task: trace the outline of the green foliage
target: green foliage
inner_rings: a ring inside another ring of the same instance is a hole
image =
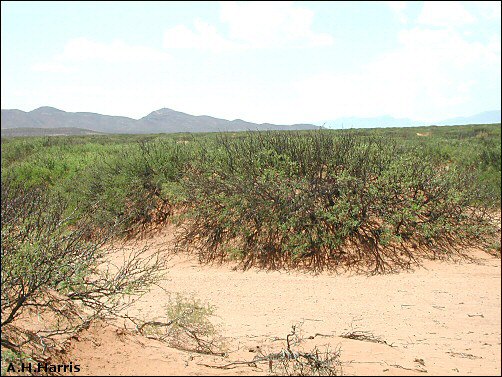
[[[28,355],[22,352],[18,352],[8,349],[6,349],[1,351],[1,375],[3,376],[7,375],[13,372],[8,372],[9,364],[13,363],[11,364],[15,367],[16,371],[23,362],[26,366],[29,362],[35,364],[38,363],[32,358]]]
[[[103,246],[116,236],[114,229],[96,230],[91,215],[79,213],[76,208],[70,208],[63,198],[46,187],[19,187],[8,179],[2,181],[1,254],[1,345],[15,352],[23,350],[23,347],[44,349],[55,345],[54,335],[71,335],[88,326],[92,320],[116,315],[129,306],[153,284],[159,283],[165,271],[163,259],[159,257],[160,251],[145,254],[147,248],[133,251],[123,258],[123,262],[110,268],[108,257],[109,249]],[[45,329],[36,332],[20,329],[17,320],[23,313],[29,313],[29,308],[36,308],[39,316],[50,315]],[[108,268],[100,268],[105,262]],[[34,353],[41,355],[33,349]]]
[[[166,341],[172,346],[182,349],[211,354],[215,354],[216,350],[220,350],[223,345],[218,335],[218,329],[210,322],[210,317],[214,316],[214,307],[191,296],[178,294],[169,298],[169,302],[165,306],[166,322],[153,321],[147,322],[137,326],[141,334],[144,334],[162,341]]]
[[[272,267],[288,265],[320,269],[330,265],[353,266],[359,268],[369,267],[374,271],[382,271],[396,265],[405,266],[413,257],[406,246],[412,244],[437,250],[457,239],[474,239],[490,230],[488,219],[473,210],[473,206],[493,200],[483,186],[471,184],[478,181],[473,165],[446,163],[441,153],[434,153],[431,146],[398,143],[393,139],[349,133],[335,134],[321,131],[308,133],[251,133],[239,139],[220,137],[218,153],[195,160],[184,183],[191,207],[190,216],[193,220],[185,229],[181,244],[197,246],[201,260],[226,259],[229,250],[239,250],[245,266],[256,264]]]
[[[132,236],[181,215],[187,227],[180,244],[199,246],[201,260],[241,258],[245,264],[321,266],[326,263],[351,264],[370,258],[376,270],[385,268],[387,261],[403,259],[392,254],[383,255],[391,249],[409,259],[417,252],[408,250],[408,245],[429,246],[457,238],[474,239],[487,232],[485,219],[475,214],[500,207],[501,159],[500,125],[470,125],[471,126],[373,129],[342,131],[259,132],[215,134],[134,135],[22,138],[2,139],[2,182],[8,179],[18,189],[42,186],[54,193],[70,208],[78,207],[81,214],[90,216],[95,229],[108,229],[118,225],[124,235]]]
[[[129,145],[124,147],[114,155],[110,157],[102,156],[96,164],[86,170],[81,192],[83,203],[88,205],[86,211],[91,211],[93,203],[99,202],[103,204],[93,210],[93,217],[98,227],[109,227],[119,223],[124,231],[130,234],[144,229],[154,223],[161,223],[166,221],[173,212],[173,204],[178,202],[177,192],[179,183],[184,171],[184,166],[190,159],[191,154],[189,150],[172,140],[157,140]]]
[[[72,218],[65,215],[66,203],[59,198],[47,193],[43,188],[34,188],[19,190],[6,181],[2,183],[2,230],[1,237],[2,247],[1,251],[2,315],[2,326],[11,323],[20,313],[25,306],[36,302],[50,290],[60,291],[63,289],[77,291],[85,275],[91,274],[102,253],[100,247],[105,238],[98,242],[88,242],[88,223],[77,221],[75,227],[71,227]]]
[[[173,323],[170,329],[171,332],[187,331],[187,330],[195,332],[203,337],[212,336],[215,334],[215,326],[210,322],[209,318],[214,315],[214,307],[210,304],[202,302],[198,299],[177,294],[174,298],[170,298],[169,302],[165,308],[167,318]]]

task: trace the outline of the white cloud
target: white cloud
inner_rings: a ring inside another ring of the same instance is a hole
[[[405,11],[408,2],[406,1],[384,1],[383,3],[389,7],[399,20],[399,21],[403,23],[407,23],[408,20]]]
[[[86,38],[77,38],[69,41],[66,45],[63,52],[55,57],[58,61],[74,61],[99,60],[109,62],[151,61],[165,61],[169,60],[169,54],[144,46],[129,45],[120,40],[116,40],[111,43],[103,43],[92,41]]]
[[[312,30],[314,12],[308,9],[297,6],[292,2],[221,2],[221,19],[228,25],[230,37],[253,47],[294,46],[327,46],[333,43],[333,37],[326,33],[318,33]]]
[[[215,27],[203,21],[197,19],[194,22],[194,30],[192,30],[183,25],[178,25],[167,30],[164,34],[164,47],[169,48],[179,48],[221,50],[239,48],[238,44],[230,41],[219,34]]]
[[[299,93],[300,103],[308,103],[310,113],[305,118],[316,119],[324,117],[360,115],[358,116],[374,116],[388,114],[399,117],[408,117],[420,120],[430,120],[458,114],[458,106],[468,106],[474,101],[472,88],[481,84],[485,85],[494,80],[500,82],[500,37],[494,36],[489,43],[470,42],[463,39],[460,34],[451,29],[434,30],[415,28],[403,31],[399,34],[400,48],[384,54],[365,65],[358,72],[350,74],[320,74],[295,83],[295,92]]]
[[[443,27],[448,27],[459,26],[472,23],[476,21],[476,18],[469,12],[465,8],[462,3],[454,1],[425,1],[421,12],[418,18],[418,22],[421,24]]]
[[[31,69],[38,72],[61,73],[71,73],[77,70],[77,64],[92,61],[99,61],[109,63],[148,62],[157,62],[168,61],[171,57],[165,52],[156,50],[145,46],[129,45],[122,41],[116,40],[110,43],[102,43],[93,41],[86,38],[76,38],[69,41],[65,46],[62,52],[54,56],[46,62],[40,62],[32,65]]]
[[[297,6],[291,2],[221,2],[220,9],[220,18],[228,30],[228,35],[221,35],[214,26],[199,20],[195,21],[192,29],[182,25],[178,25],[167,30],[164,35],[164,46],[170,48],[192,48],[218,50],[281,47],[309,47],[328,46],[333,44],[332,36],[326,33],[319,33],[312,30],[314,12],[308,9]]]
[[[61,74],[75,72],[75,67],[55,62],[50,62],[48,63],[38,63],[31,66],[32,70],[37,72],[58,73],[63,73]]]

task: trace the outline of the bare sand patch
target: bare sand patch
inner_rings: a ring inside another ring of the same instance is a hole
[[[215,369],[206,365],[222,366],[231,362],[252,360],[258,348],[273,351],[284,347],[284,339],[294,324],[300,324],[305,341],[301,346],[305,350],[329,344],[332,349],[340,347],[343,375],[501,375],[501,259],[473,249],[470,254],[477,259],[473,262],[429,261],[411,271],[397,274],[370,276],[324,273],[313,275],[301,272],[269,271],[254,269],[243,271],[228,265],[200,265],[194,257],[179,255],[171,257],[166,281],[159,287],[155,287],[130,310],[131,314],[160,319],[164,317],[163,305],[168,301],[169,291],[192,295],[215,306],[217,316],[212,321],[219,326],[228,346],[226,357],[203,355],[169,348],[164,344],[106,324],[98,324],[83,332],[67,351],[68,358],[81,364],[83,375],[226,375],[267,374],[266,366],[235,365],[230,369]],[[149,240],[152,245],[161,245],[172,240],[172,233],[168,231]],[[343,337],[351,334],[367,334],[382,342],[373,342],[353,337]]]

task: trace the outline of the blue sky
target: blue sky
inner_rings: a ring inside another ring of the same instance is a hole
[[[86,111],[139,118],[154,110],[166,107],[196,115],[205,114],[223,118],[287,124],[318,121],[352,116],[367,117],[386,115],[429,121],[499,109],[501,100],[501,2],[137,2],[25,2],[1,1],[1,107],[29,111],[46,104],[67,111]]]

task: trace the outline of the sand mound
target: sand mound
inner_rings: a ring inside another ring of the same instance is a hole
[[[285,338],[293,325],[298,325],[304,340],[298,347],[305,350],[326,345],[340,350],[343,375],[501,375],[501,259],[478,251],[470,251],[475,261],[429,261],[413,271],[396,274],[371,276],[325,273],[313,275],[298,272],[251,270],[243,271],[228,265],[201,265],[192,257],[181,255],[172,256],[166,281],[143,297],[128,313],[149,318],[165,319],[163,304],[167,302],[170,292],[192,295],[216,307],[216,316],[211,321],[218,325],[226,344],[226,357],[203,355],[171,348],[161,342],[140,336],[122,323],[97,323],[71,341],[65,353],[66,359],[82,366],[79,375],[262,375],[268,373],[268,364],[249,365],[243,364],[232,365],[225,369],[213,368],[239,361],[251,361],[258,352],[275,352],[285,347]],[[172,229],[149,240],[154,249],[172,241]]]
[[[302,349],[329,344],[332,349],[340,347],[343,374],[387,374],[391,375],[414,374],[448,375],[468,374],[501,375],[501,260],[485,253],[472,251],[475,261],[461,263],[450,261],[427,261],[424,266],[406,273],[373,276],[321,274],[313,275],[297,272],[250,270],[242,271],[227,265],[200,265],[194,258],[183,255],[172,256],[166,281],[141,299],[130,312],[150,318],[164,318],[163,304],[167,302],[169,292],[178,292],[194,296],[215,306],[217,316],[211,320],[219,326],[227,344],[227,357],[203,355],[173,349],[158,341],[144,338],[122,329],[103,324],[92,327],[71,345],[67,355],[75,362],[80,362],[85,374],[126,375],[150,375],[267,374],[267,366],[234,365],[231,369],[215,369],[206,365],[224,365],[232,362],[252,360],[257,349],[275,351],[285,346],[284,339],[294,324],[300,324],[304,340]],[[154,248],[172,240],[171,231],[148,240]]]

